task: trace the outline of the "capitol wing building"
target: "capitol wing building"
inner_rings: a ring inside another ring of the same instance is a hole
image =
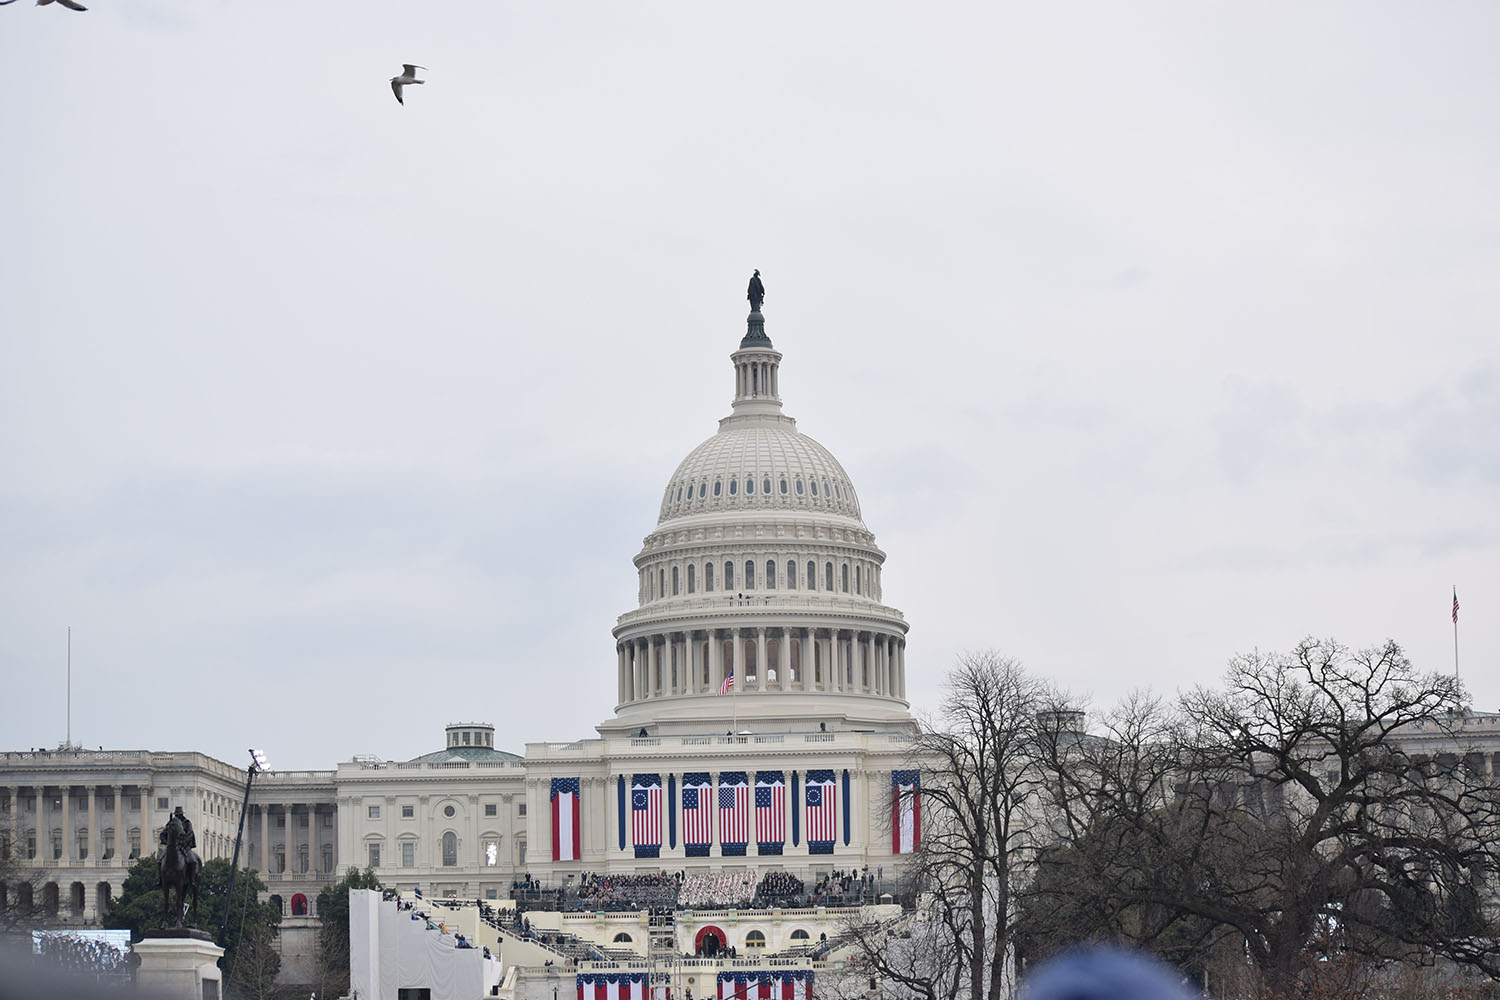
[[[731,361],[733,404],[714,434],[690,452],[667,481],[656,526],[635,558],[639,606],[620,617],[615,628],[617,711],[589,740],[527,744],[523,759],[496,749],[493,727],[479,723],[449,725],[443,750],[404,764],[361,758],[337,770],[340,864],[370,865],[389,884],[455,898],[504,898],[519,875],[557,887],[582,873],[778,868],[811,878],[836,870],[882,869],[920,839],[919,776],[903,763],[915,728],[906,703],[906,622],[899,611],[881,602],[884,555],[862,519],[856,490],[838,460],[781,411],[780,362],[757,309]]]

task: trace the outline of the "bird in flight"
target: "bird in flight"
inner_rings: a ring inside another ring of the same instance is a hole
[[[37,6],[47,5],[56,2],[71,10],[78,11],[85,11],[89,8],[73,0],[36,0]]]
[[[415,77],[415,70],[426,68],[412,64],[403,64],[403,74],[390,79],[391,87],[397,101],[404,106],[403,87],[410,84],[422,84],[426,82]],[[69,0],[58,0],[58,2],[69,2]]]

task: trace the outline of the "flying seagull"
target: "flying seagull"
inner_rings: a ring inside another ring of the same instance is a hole
[[[47,5],[56,2],[71,10],[78,11],[86,11],[88,8],[74,0],[36,0],[37,6]]]
[[[399,76],[390,79],[391,87],[397,101],[404,106],[404,102],[402,90],[405,85],[412,84],[422,84],[426,82],[416,78],[414,73],[418,69],[427,69],[413,64],[403,64],[403,73]],[[58,0],[58,2],[69,2],[69,0]]]

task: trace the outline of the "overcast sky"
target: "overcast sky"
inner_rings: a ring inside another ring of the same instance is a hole
[[[87,14],[22,2],[0,10],[0,347],[0,651],[7,748],[57,744],[65,737],[65,630],[73,628],[72,739],[89,746],[201,750],[237,764],[255,744],[280,768],[327,768],[360,752],[401,759],[438,748],[447,721],[494,721],[502,747],[586,737],[614,708],[613,620],[636,603],[635,555],[677,462],[727,414],[748,274],[761,268],[787,413],[842,460],[885,552],[884,597],[909,617],[910,694],[926,709],[958,652],[993,646],[1101,706],[1142,685],[1165,693],[1216,680],[1236,652],[1286,649],[1310,633],[1362,647],[1395,637],[1424,669],[1454,669],[1451,587],[1458,586],[1460,665],[1479,709],[1500,710],[1500,338],[1500,8],[1492,3],[1159,4],[659,3],[91,0]],[[386,83],[407,60],[429,68],[399,107]]]

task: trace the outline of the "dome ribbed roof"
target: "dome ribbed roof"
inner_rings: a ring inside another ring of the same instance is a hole
[[[725,511],[785,510],[836,513],[858,521],[861,517],[857,496],[844,469],[829,451],[813,439],[796,431],[790,421],[734,421],[691,451],[674,472],[664,496],[658,524],[699,513]]]

